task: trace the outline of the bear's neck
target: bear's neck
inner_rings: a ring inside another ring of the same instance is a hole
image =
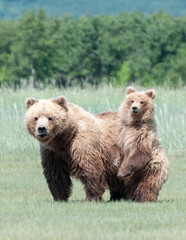
[[[139,129],[145,126],[146,126],[150,129],[151,129],[155,130],[156,128],[155,120],[153,119],[144,120],[142,119],[131,119],[130,121],[126,121],[123,119],[122,121],[121,119],[120,125],[120,129],[121,131],[123,127],[130,127],[134,128]]]

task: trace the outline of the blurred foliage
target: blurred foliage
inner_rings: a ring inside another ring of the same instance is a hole
[[[131,71],[130,66],[128,61],[126,61],[121,65],[121,69],[117,72],[117,74],[116,78],[113,79],[113,84],[114,86],[121,85],[119,86],[124,85],[125,85],[129,82],[130,82],[131,75]]]
[[[97,85],[104,82],[119,85],[128,84],[132,82],[137,82],[144,85],[161,85],[168,84],[173,86],[186,85],[186,16],[176,18],[160,11],[147,17],[140,12],[133,12],[132,14],[122,13],[116,16],[102,15],[90,17],[84,16],[76,20],[70,16],[66,15],[62,17],[49,17],[43,9],[39,9],[37,13],[33,11],[29,11],[17,20],[0,20],[0,86],[7,85],[17,87],[20,85],[25,85],[32,84],[35,88],[41,85],[53,84],[57,86],[70,86],[79,84],[81,87],[86,83]]]

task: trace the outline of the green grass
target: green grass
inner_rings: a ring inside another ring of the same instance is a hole
[[[24,102],[26,97],[32,96],[38,98],[47,98],[65,95],[69,101],[76,103],[93,113],[110,110],[117,110],[124,97],[125,89],[121,88],[115,89],[111,87],[102,87],[98,89],[79,89],[79,88],[63,90],[55,89],[38,90],[30,89],[22,89],[15,92],[10,89],[0,89],[0,127],[1,131],[0,140],[0,240],[32,239],[36,240],[59,239],[141,239],[186,239],[186,163],[185,159],[186,149],[186,88],[175,90],[156,88],[157,96],[155,100],[156,108],[156,115],[158,126],[159,134],[162,144],[168,155],[171,163],[171,170],[169,178],[167,182],[162,189],[157,203],[142,203],[144,204],[123,201],[115,203],[107,202],[109,195],[108,190],[104,196],[104,202],[98,203],[88,203],[84,201],[85,197],[83,187],[79,181],[74,180],[73,193],[68,203],[57,203],[53,201],[43,176],[40,161],[39,150],[37,141],[27,134],[24,125],[24,119],[25,109]]]

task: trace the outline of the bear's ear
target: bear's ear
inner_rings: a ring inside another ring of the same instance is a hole
[[[136,92],[136,89],[134,87],[130,86],[128,88],[127,86],[126,93],[127,95],[131,93]]]
[[[58,97],[54,99],[53,98],[53,102],[57,103],[59,105],[65,109],[67,111],[68,111],[68,107],[66,98],[64,96],[60,96]]]
[[[34,98],[30,97],[31,98],[27,98],[25,102],[25,104],[28,110],[34,103],[38,102],[38,100]]]
[[[155,91],[152,89],[150,90],[149,90],[145,92],[150,98],[154,99],[156,94],[155,95]]]

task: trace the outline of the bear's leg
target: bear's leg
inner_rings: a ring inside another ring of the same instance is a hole
[[[119,146],[116,144],[114,144],[109,150],[108,152],[109,156],[109,158],[113,164],[113,166],[117,167],[115,168],[119,167],[120,163],[123,158],[123,155],[121,158],[122,153],[121,155],[121,150]]]
[[[151,153],[149,152],[143,152],[137,149],[136,149],[127,159],[122,162],[118,172],[118,177],[127,177],[133,173],[139,171],[139,170],[144,168],[147,163],[151,158]]]
[[[81,177],[81,180],[84,185],[84,187],[86,194],[86,201],[100,201],[102,200],[102,196],[106,189],[106,182],[104,178],[104,176],[95,177],[89,176],[88,176]],[[93,174],[92,174],[93,176],[95,175]]]
[[[114,179],[116,178],[112,178],[110,179],[109,177],[108,181],[110,193],[110,201],[120,201],[122,199],[126,199],[125,189],[126,187],[124,184],[124,182],[119,180],[118,178]]]
[[[41,154],[43,171],[45,177],[49,188],[53,197],[55,201],[67,201],[71,193],[72,184],[67,163],[64,161],[58,156],[53,152],[41,146],[40,150]]]
[[[143,179],[138,183],[136,188],[132,194],[131,195],[131,199],[138,202],[153,202],[157,201],[160,187],[159,189],[158,179],[153,176],[149,176],[148,178]]]
[[[121,191],[114,190],[110,190],[110,201],[120,201],[120,200],[125,198],[124,195],[125,194]]]

